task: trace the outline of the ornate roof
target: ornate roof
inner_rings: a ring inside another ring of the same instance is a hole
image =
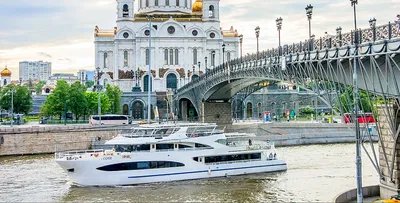
[[[192,8],[192,12],[202,12],[203,4],[202,5],[202,0],[195,0],[197,1],[193,4]]]
[[[224,37],[237,37],[239,36],[238,31],[233,28],[233,26],[231,26],[230,30],[222,30],[221,28],[221,32],[223,36]]]
[[[1,72],[1,76],[4,77],[10,77],[12,73],[11,73],[10,69],[9,71],[7,67],[4,67],[6,68],[2,71]]]

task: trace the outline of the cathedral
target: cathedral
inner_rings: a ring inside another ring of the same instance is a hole
[[[222,63],[239,57],[239,33],[232,27],[226,30],[221,29],[219,0],[196,0],[194,3],[190,0],[117,0],[117,16],[115,29],[104,30],[96,26],[94,34],[95,40],[95,65],[99,70],[100,84],[104,86],[108,84],[119,86],[124,93],[121,103],[123,114],[131,116],[135,119],[146,119],[146,110],[149,106],[153,112],[156,108],[171,112],[175,111],[168,103],[168,95],[176,89],[181,87]],[[149,81],[151,86],[151,104],[147,104],[147,94]],[[147,71],[150,65],[151,74]]]

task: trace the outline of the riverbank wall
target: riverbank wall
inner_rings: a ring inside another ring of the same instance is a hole
[[[314,123],[258,123],[260,124],[235,125],[227,127],[226,132],[236,132],[256,135],[250,139],[257,140],[270,140],[275,142],[275,146],[295,146],[302,145],[321,144],[344,143],[352,143],[356,141],[355,132],[355,126],[350,124],[336,124]],[[378,142],[378,135],[375,128],[373,126],[372,129],[362,128],[361,133],[364,134],[368,133],[369,130],[373,136],[371,137],[373,142]],[[243,138],[231,138],[235,140],[245,139]]]
[[[53,153],[58,151],[81,150],[91,149],[95,140],[109,140],[118,135],[121,130],[129,130],[132,126],[122,126],[99,127],[93,128],[86,125],[81,126],[75,125],[73,126],[52,126],[36,127],[0,128],[0,156],[43,154]],[[355,135],[354,126],[341,124],[301,123],[274,123],[264,124],[246,124],[227,126],[224,132],[237,132],[251,134],[255,135],[250,139],[257,140],[269,140],[274,141],[276,146],[291,146],[317,144],[344,143],[355,142]],[[249,138],[238,137],[234,139],[238,140],[242,139],[244,140]],[[378,141],[376,136],[373,141]]]
[[[93,141],[96,140],[107,140],[111,139],[117,135],[119,131],[112,128],[92,128],[88,126],[80,126],[57,126],[35,127],[31,127],[25,128],[21,127],[17,128],[0,128],[0,156],[28,155],[53,153],[57,151],[82,150],[90,149]]]

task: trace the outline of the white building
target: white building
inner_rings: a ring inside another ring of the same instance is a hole
[[[95,65],[105,74],[101,74],[101,84],[111,83],[120,87],[122,91],[128,92],[136,85],[135,73],[139,70],[140,77],[138,82],[142,91],[147,91],[148,71],[148,59],[151,54],[152,86],[152,92],[167,92],[167,88],[178,88],[191,81],[192,77],[196,77],[206,72],[206,66],[209,70],[223,62],[222,44],[225,44],[225,61],[239,56],[239,40],[237,31],[232,28],[225,31],[220,28],[220,19],[219,0],[197,0],[192,6],[192,0],[139,0],[135,5],[135,0],[117,0],[117,26],[112,30],[101,30],[96,25],[95,32]],[[147,18],[150,13],[153,17],[151,29]],[[152,44],[149,53],[149,40],[150,30],[152,37]],[[139,6],[138,12],[134,14],[134,5]]]
[[[52,66],[51,62],[35,61],[37,62],[28,61],[24,61],[19,63],[19,75],[22,80],[34,80],[47,81],[51,75],[51,70]]]
[[[55,87],[57,85],[57,81],[61,80],[65,80],[70,85],[76,82],[80,81],[78,77],[73,74],[61,73],[56,73],[49,77],[47,82],[46,85],[53,86]]]

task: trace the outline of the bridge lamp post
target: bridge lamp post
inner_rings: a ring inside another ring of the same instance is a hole
[[[313,11],[313,6],[310,4],[311,5],[307,5],[306,9],[305,7],[307,18],[308,16],[309,26],[309,51],[311,51],[311,22]]]
[[[260,28],[258,25],[255,29],[255,31],[257,42],[257,59],[258,61],[259,53],[259,42]]]
[[[371,28],[373,32],[373,40],[375,43],[376,39],[376,19],[374,18],[372,19],[370,19],[369,22]]]
[[[339,45],[341,48],[342,44],[342,37],[341,32],[342,34],[342,29],[343,28],[339,27],[336,29],[336,33],[338,37]]]
[[[279,40],[279,56],[281,56],[282,55],[281,50],[281,32],[283,19],[281,17],[276,19],[276,24],[278,32]]]
[[[223,44],[222,46],[223,56],[223,68],[225,71],[225,62],[224,58],[225,54],[225,46],[227,45]]]
[[[357,64],[358,46],[358,39],[357,24],[356,5],[358,4],[358,0],[350,0],[351,4],[353,8],[354,16],[354,27],[355,25],[354,34],[354,43],[355,47],[354,54],[353,76],[354,94],[354,112],[355,118],[358,118],[358,104],[359,100],[358,85]],[[363,202],[362,181],[362,169],[361,150],[360,148],[361,144],[361,140],[360,127],[358,119],[353,119],[355,120],[356,130],[356,164],[357,172],[356,170],[357,176],[357,201],[358,203],[362,203]]]
[[[205,73],[207,73],[208,69],[207,65],[209,64],[207,64],[208,60],[207,62],[208,58],[206,56],[205,59]]]
[[[201,66],[201,62],[199,60],[198,64],[199,72],[199,76],[200,74]]]
[[[242,61],[242,57],[243,51],[242,50],[243,38],[243,34],[239,35],[240,50],[241,61]]]

